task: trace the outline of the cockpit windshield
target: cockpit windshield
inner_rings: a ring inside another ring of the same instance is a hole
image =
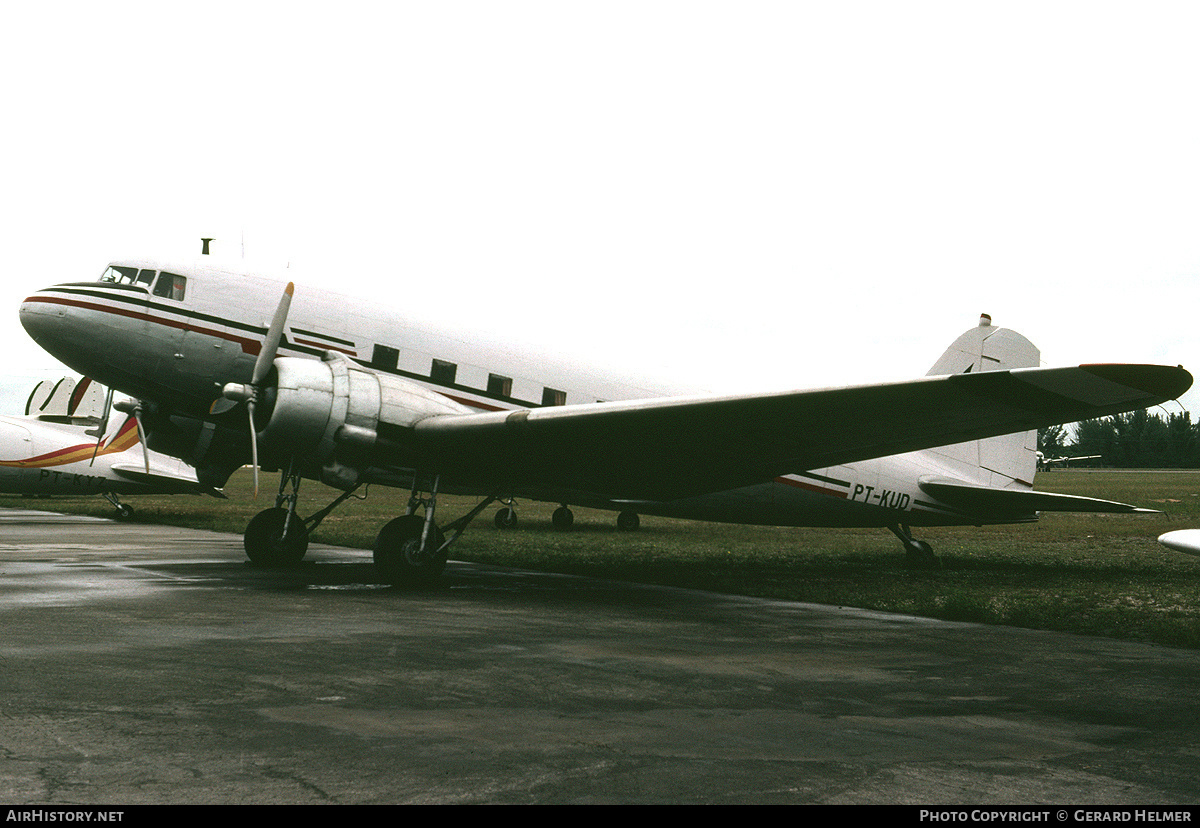
[[[106,269],[98,281],[111,283],[149,286],[153,282],[156,272],[152,269],[140,269],[132,266],[110,265]]]
[[[156,296],[182,301],[186,292],[187,277],[165,271],[159,272],[153,269],[142,268],[114,264],[108,266],[100,278],[101,282],[149,287],[153,284],[152,293]]]

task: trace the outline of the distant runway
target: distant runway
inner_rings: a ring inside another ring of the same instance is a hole
[[[367,552],[314,545],[304,566],[281,572],[249,567],[237,536],[21,510],[0,510],[0,802],[13,804],[266,803],[658,803],[1182,804],[1200,802],[1200,652],[1082,637],[451,563],[444,587],[420,593],[377,586]]]

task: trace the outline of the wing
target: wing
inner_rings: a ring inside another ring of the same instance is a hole
[[[1150,365],[1087,365],[1069,368],[999,371],[924,378],[907,382],[745,396],[661,399],[502,412],[434,415],[419,421],[407,438],[407,448],[459,479],[504,490],[571,489],[621,498],[671,499],[758,483],[786,473],[824,467],[1124,412],[1175,399],[1190,387],[1193,377],[1181,368]]]
[[[144,466],[137,464],[114,464],[110,468],[117,476],[168,494],[193,493],[200,493],[223,499],[227,496],[218,489],[198,483],[194,475],[179,474],[151,466],[151,473],[146,473]]]

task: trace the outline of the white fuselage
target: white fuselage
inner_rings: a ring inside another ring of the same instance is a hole
[[[132,419],[98,446],[93,424],[66,418],[0,416],[0,493],[47,495],[139,494],[194,492],[199,490],[194,471],[180,460],[155,453],[149,455],[150,475],[145,474],[146,461]]]
[[[203,265],[184,266],[150,261],[120,262],[127,283],[101,281],[56,285],[30,296],[21,307],[22,324],[43,347],[72,368],[122,392],[169,407],[174,412],[203,419],[227,382],[248,382],[273,311],[283,291],[284,282]],[[663,395],[662,389],[616,384],[594,369],[572,368],[415,322],[389,308],[386,298],[364,301],[298,285],[278,356],[318,358],[327,350],[337,351],[373,370],[406,377],[471,409],[486,411],[641,399]],[[991,474],[955,451],[934,449],[822,469],[801,469],[755,486],[666,502],[636,502],[639,512],[738,523],[839,526],[937,525],[1031,520],[1034,514],[983,517],[941,503],[917,487],[920,476],[948,477],[984,485],[998,485]],[[571,491],[527,491],[504,493],[605,508],[627,508],[618,494]],[[1032,480],[1006,480],[1000,485],[1031,486]]]

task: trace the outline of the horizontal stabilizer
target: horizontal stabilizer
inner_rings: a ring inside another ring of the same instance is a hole
[[[923,491],[945,503],[974,513],[1011,515],[1045,511],[1054,512],[1129,513],[1158,513],[1158,510],[1146,509],[1118,502],[1081,496],[1026,490],[989,488],[946,478],[922,478],[918,484]]]

